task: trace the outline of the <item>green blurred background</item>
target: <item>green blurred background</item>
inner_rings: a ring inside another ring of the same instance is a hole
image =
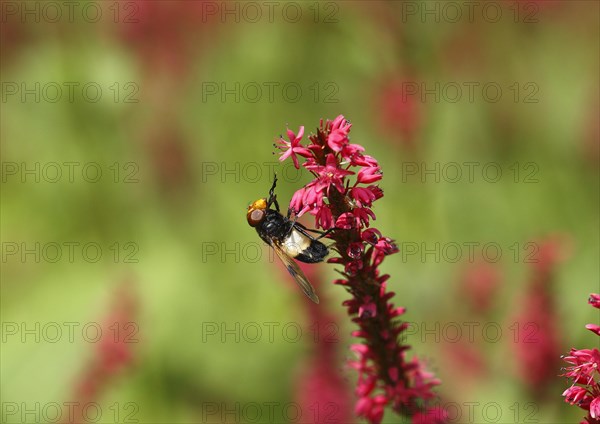
[[[560,352],[599,344],[583,325],[599,320],[585,298],[599,289],[599,149],[599,8],[597,2],[505,2],[469,9],[470,2],[260,2],[246,3],[179,1],[73,3],[2,1],[1,104],[2,171],[1,386],[3,422],[42,421],[55,414],[43,406],[88,400],[96,401],[102,413],[97,422],[286,422],[283,406],[300,403],[302,382],[325,341],[334,342],[340,393],[352,402],[356,373],[344,365],[354,328],[340,303],[349,296],[333,284],[334,265],[319,265],[313,277],[323,301],[315,313],[243,218],[249,202],[266,195],[275,169],[281,175],[277,195],[283,205],[311,177],[277,161],[272,143],[287,128],[314,131],[320,119],[344,114],[353,123],[352,138],[382,165],[385,197],[375,205],[376,227],[397,241],[401,251],[382,264],[397,303],[408,308],[405,319],[414,323],[407,341],[441,379],[441,405],[452,403],[455,422],[574,422],[585,414],[560,398],[568,383],[560,377],[560,360],[550,378],[532,388],[520,367],[519,348],[535,356],[550,327]],[[540,271],[530,259],[550,248],[556,257],[545,285],[550,315],[527,313],[528,291]],[[319,415],[305,405],[300,422],[346,422],[351,410]],[[111,320],[119,323],[120,345],[95,341],[96,326],[112,337]],[[488,242],[501,249],[502,257],[492,260],[479,249]],[[536,336],[530,344],[517,343],[533,321]],[[242,408],[260,404],[260,418]],[[478,287],[484,292],[483,308],[474,299]],[[267,413],[268,403],[276,403],[273,421]],[[471,261],[465,242],[477,246]],[[475,163],[472,179],[465,163]],[[384,422],[400,420],[388,412]],[[96,322],[86,336],[81,329]],[[451,248],[462,246],[458,259]]]

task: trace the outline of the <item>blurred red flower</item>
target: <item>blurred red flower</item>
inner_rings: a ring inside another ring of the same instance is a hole
[[[380,126],[384,133],[391,137],[396,141],[408,148],[413,148],[423,120],[423,110],[418,91],[415,92],[414,88],[418,87],[415,79],[408,77],[395,76],[384,78],[378,90],[375,110],[378,111]]]
[[[179,0],[171,1],[157,1],[135,0],[127,4],[130,19],[123,19],[117,33],[122,41],[132,49],[137,55],[146,69],[154,73],[158,69],[164,68],[176,73],[183,73],[188,67],[190,59],[196,57],[198,52],[202,50],[203,43],[214,42],[214,25],[219,18],[219,14],[207,13],[208,4],[213,2],[202,0],[188,2]],[[206,35],[210,33],[210,40]]]
[[[459,296],[465,300],[470,308],[477,314],[482,315],[488,312],[492,308],[493,304],[496,299],[496,295],[501,282],[501,277],[499,269],[491,263],[482,261],[477,263],[469,264],[466,269],[463,277],[461,281]]]
[[[135,320],[138,306],[137,297],[130,281],[126,281],[114,292],[111,310],[103,320],[101,327],[102,331],[100,339],[95,346],[94,355],[87,364],[75,386],[75,393],[76,403],[74,413],[70,415],[70,423],[81,423],[86,421],[82,410],[89,404],[97,400],[101,395],[103,390],[121,373],[133,364],[134,358],[134,353],[131,345],[138,342],[137,327]]]
[[[557,303],[554,294],[554,281],[556,267],[562,257],[561,246],[558,239],[548,239],[536,244],[540,247],[532,266],[532,274],[524,296],[519,305],[515,320],[520,332],[513,345],[519,370],[519,377],[534,399],[544,399],[548,394],[547,389],[555,378],[562,348],[559,318],[556,313]]]
[[[307,333],[311,335],[310,343],[313,348],[310,358],[302,367],[301,377],[296,387],[296,400],[301,406],[303,411],[310,411],[311,416],[304,418],[313,423],[343,423],[350,422],[352,418],[352,406],[351,389],[343,378],[342,371],[340,365],[339,348],[342,342],[340,338],[338,319],[326,310],[328,300],[326,296],[321,295],[319,305],[312,302],[303,302],[307,309],[307,316],[310,327]],[[309,280],[317,287],[322,286],[322,282],[318,271],[314,266],[299,264]]]
[[[168,121],[159,123],[157,128],[150,127],[150,133],[146,132],[141,142],[146,145],[150,157],[150,161],[161,189],[166,194],[172,194],[183,188],[188,186],[194,181],[191,177],[192,172],[190,162],[190,158],[188,146],[184,134],[173,119]]]

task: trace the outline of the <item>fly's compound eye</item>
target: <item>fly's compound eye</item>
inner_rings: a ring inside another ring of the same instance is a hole
[[[250,226],[255,227],[264,219],[265,215],[265,210],[259,209],[252,209],[248,212],[247,217],[247,219]]]

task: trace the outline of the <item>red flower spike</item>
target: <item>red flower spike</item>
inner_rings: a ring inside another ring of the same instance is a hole
[[[591,349],[576,349],[572,348],[567,356],[563,356],[563,360],[571,365],[563,369],[567,372],[561,375],[570,380],[571,386],[562,393],[566,402],[572,405],[576,405],[588,412],[582,423],[596,424],[600,424],[600,352],[597,348]],[[592,306],[597,307],[600,296],[596,294],[591,294],[588,301]],[[600,336],[600,326],[589,324],[585,327]]]
[[[105,316],[101,329],[101,338],[94,347],[94,353],[87,362],[81,374],[76,382],[74,397],[76,401],[73,411],[69,415],[69,423],[81,423],[86,421],[84,409],[82,406],[96,401],[110,386],[123,373],[134,365],[135,361],[134,347],[138,340],[134,337],[130,337],[125,330],[130,326],[137,326],[136,319],[138,308],[138,295],[132,282],[126,279],[115,291],[111,309]],[[119,332],[111,331],[118,328]]]
[[[446,412],[429,404],[436,397],[432,390],[440,382],[433,375],[425,370],[422,362],[417,358],[407,359],[409,346],[402,344],[402,333],[408,328],[408,324],[398,321],[397,317],[405,313],[405,309],[391,304],[394,293],[387,291],[386,285],[389,275],[380,275],[378,266],[387,256],[398,252],[398,248],[390,238],[384,237],[377,228],[367,228],[376,217],[371,208],[375,201],[383,198],[383,191],[375,183],[382,180],[383,176],[377,160],[365,154],[363,146],[350,143],[349,135],[352,125],[341,115],[332,120],[321,120],[316,133],[308,136],[310,143],[300,151],[294,150],[300,146],[290,134],[290,143],[283,142],[287,156],[295,160],[294,152],[305,158],[303,166],[315,176],[314,180],[297,191],[292,198],[289,206],[300,215],[308,211],[315,216],[316,226],[325,229],[334,228],[328,237],[334,241],[339,257],[329,258],[328,262],[342,265],[344,278],[335,280],[334,284],[343,285],[353,297],[343,302],[349,316],[360,328],[351,334],[360,339],[360,343],[352,345],[351,349],[357,356],[348,365],[358,371],[356,414],[371,423],[381,423],[386,406],[402,416],[411,417],[415,423],[443,423],[448,421]]]
[[[518,304],[513,320],[524,330],[534,328],[536,333],[529,337],[521,336],[511,343],[517,362],[517,374],[532,398],[540,400],[548,396],[551,389],[551,383],[556,379],[556,370],[560,364],[560,355],[563,349],[559,320],[556,314],[556,308],[557,300],[553,289],[558,262],[562,250],[556,239],[550,238],[539,242],[537,262],[531,262],[531,273],[522,299]]]

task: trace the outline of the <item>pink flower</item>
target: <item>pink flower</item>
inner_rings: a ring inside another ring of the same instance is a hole
[[[325,166],[317,164],[304,166],[308,169],[318,174],[318,179],[315,181],[318,191],[324,191],[329,194],[329,187],[334,186],[341,194],[344,190],[342,180],[345,176],[354,174],[354,172],[345,170],[339,168],[339,164],[336,158],[333,154],[328,154],[326,158],[326,162]]]
[[[385,289],[389,275],[381,275],[378,267],[387,256],[399,252],[395,243],[375,228],[368,228],[375,215],[372,209],[373,203],[383,197],[383,190],[372,184],[382,179],[382,173],[376,160],[364,153],[364,146],[349,143],[350,123],[341,115],[332,121],[321,121],[317,133],[309,136],[311,143],[305,148],[310,154],[302,165],[315,176],[313,181],[298,190],[292,198],[289,206],[300,214],[308,211],[315,216],[316,226],[335,229],[328,237],[333,240],[339,256],[330,258],[327,262],[343,266],[342,279],[335,280],[334,284],[344,286],[352,296],[343,303],[351,320],[359,326],[352,334],[362,340],[350,348],[358,357],[348,364],[358,372],[356,414],[371,423],[381,423],[386,407],[401,415],[411,417],[418,422],[442,423],[448,420],[443,410],[428,405],[436,397],[432,389],[441,382],[425,369],[423,362],[415,357],[407,358],[409,347],[403,344],[401,335],[409,326],[396,320],[406,310],[391,303],[394,293]],[[358,184],[371,184],[366,187],[357,187]],[[355,175],[354,185],[349,179]]]
[[[596,349],[583,349],[579,350],[575,349],[571,349],[569,356],[565,356],[563,360],[568,363],[574,365],[566,368],[567,372],[563,375],[573,379],[575,383],[589,385],[594,381],[594,377],[600,370],[600,352]]]
[[[379,187],[375,185],[372,185],[367,187],[367,189],[371,191],[375,197],[374,201],[375,200],[377,200],[383,197],[383,190]]]
[[[296,191],[292,197],[290,202],[289,207],[296,215],[300,216],[309,210],[309,207],[304,205],[303,199],[304,199],[306,191],[306,187]]]
[[[364,265],[362,260],[353,260],[355,261],[350,261],[345,263],[345,267],[344,269],[347,274],[352,276],[356,276],[361,269],[362,271]]]
[[[600,308],[600,295],[596,294],[591,294],[588,300],[588,303],[594,307],[596,308]]]
[[[349,245],[346,251],[346,252],[348,256],[349,257],[353,259],[359,259],[363,256],[364,248],[363,243],[358,242],[354,242],[350,244]]]
[[[329,128],[330,131],[327,140],[328,146],[335,152],[340,152],[344,146],[348,143],[348,134],[352,125],[345,119],[343,115],[339,115],[331,124]]]
[[[382,176],[381,169],[378,167],[373,166],[371,167],[362,168],[358,174],[357,182],[367,184],[381,180]]]
[[[361,235],[361,239],[372,245],[376,245],[378,240],[382,235],[380,231],[375,228],[371,228],[364,230]]]
[[[371,167],[377,167],[379,166],[377,160],[376,161],[373,157],[366,155],[354,155],[352,158],[351,164],[354,166]]]
[[[386,255],[392,254],[398,252],[398,249],[394,242],[390,238],[386,237],[380,237],[376,244],[375,245],[375,249],[379,250],[380,251]]]
[[[338,228],[347,230],[352,228],[354,226],[355,222],[354,215],[350,212],[346,212],[337,218],[335,226]]]
[[[600,336],[600,326],[593,324],[588,324],[584,327],[587,329]]]
[[[369,218],[376,219],[375,215],[371,209],[366,207],[358,207],[360,208],[355,208],[353,212],[354,218],[356,222],[356,227],[369,226]]]
[[[316,220],[316,226],[326,230],[331,229],[334,225],[333,216],[331,211],[329,207],[325,205],[318,209],[315,216]]]
[[[591,402],[590,405],[590,416],[595,419],[600,419],[600,396],[596,396]]]
[[[369,302],[359,307],[359,309],[358,316],[364,318],[368,318],[377,316],[376,315],[377,311],[375,303],[371,302]]]
[[[364,151],[366,149],[362,146],[357,144],[345,144],[342,148],[340,154],[343,159],[344,164],[349,161],[353,164],[355,159],[360,160],[362,156],[360,152]]]
[[[585,399],[589,397],[587,390],[583,387],[579,386],[571,386],[561,394],[565,397],[565,401],[572,405],[576,404],[580,405],[583,404]],[[585,403],[589,403],[589,400]]]
[[[302,200],[305,208],[309,208],[312,214],[316,214],[323,205],[323,196],[320,192],[319,187],[313,184],[310,184],[306,186]]]
[[[289,142],[282,139],[284,138],[279,138],[277,142],[280,144],[277,147],[285,151],[281,153],[279,160],[282,161],[291,156],[293,162],[296,169],[299,169],[298,158],[297,160],[296,154],[306,157],[310,157],[311,155],[310,151],[306,148],[301,145],[300,142],[303,136],[304,132],[304,128],[302,125],[299,129],[297,137],[294,132],[288,129],[287,132]]]
[[[370,207],[372,203],[376,200],[376,196],[374,192],[368,188],[356,187],[350,189],[350,197],[355,200],[356,204],[360,206],[365,206]]]
[[[305,187],[295,192],[291,199],[289,207],[299,217],[308,211],[314,212],[312,213],[316,215],[323,204],[323,195],[319,193],[315,184],[310,184]]]

